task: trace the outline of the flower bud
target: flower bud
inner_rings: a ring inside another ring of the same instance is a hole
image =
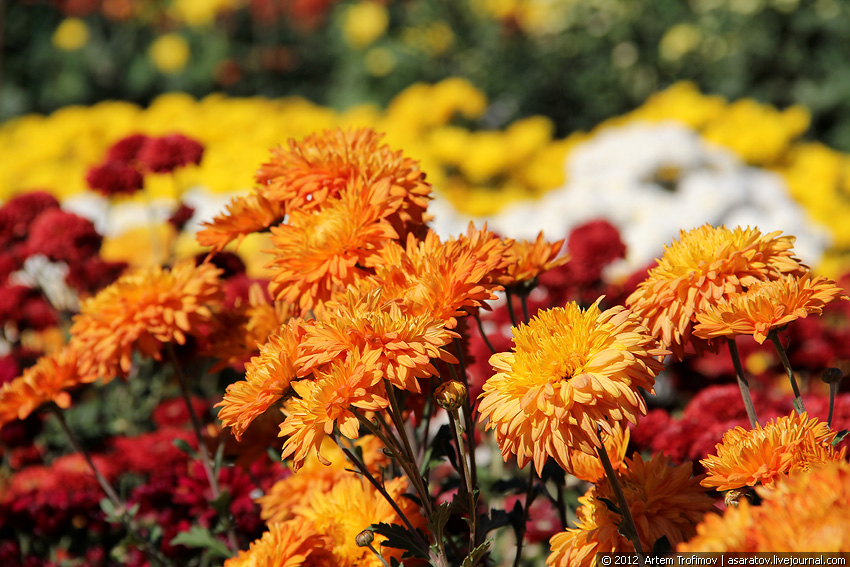
[[[370,545],[374,540],[374,535],[372,531],[368,529],[365,529],[358,534],[355,538],[356,546],[362,547],[366,547]]]
[[[727,507],[737,507],[742,500],[745,500],[751,504],[756,503],[757,495],[751,487],[744,487],[737,489],[733,489],[726,492],[724,497],[724,501]]]
[[[821,375],[821,380],[828,384],[836,384],[842,380],[844,376],[841,370],[835,367],[831,367],[824,370]]]
[[[435,391],[435,398],[438,406],[448,411],[454,411],[461,407],[466,400],[468,395],[467,387],[460,382],[454,380],[450,380],[441,384]]]

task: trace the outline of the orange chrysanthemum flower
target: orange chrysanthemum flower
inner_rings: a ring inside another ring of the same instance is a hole
[[[362,295],[349,291],[346,296],[346,301],[322,312],[318,317],[315,324],[307,329],[303,343],[303,354],[299,361],[299,375],[308,374],[318,367],[335,359],[344,359],[353,349],[361,352],[378,351],[379,355],[376,362],[378,368],[391,383],[399,388],[419,393],[420,388],[418,380],[439,374],[430,360],[438,359],[457,364],[457,359],[441,348],[459,335],[444,328],[442,321],[428,314],[416,315],[406,315],[396,303],[384,301],[381,288]]]
[[[796,319],[806,317],[811,313],[821,315],[823,307],[837,299],[848,299],[841,288],[837,286],[835,282],[824,277],[813,277],[809,272],[801,276],[789,275],[774,281],[753,283],[745,293],[732,296],[719,302],[696,315],[698,322],[694,330],[694,335],[704,339],[711,339],[717,337],[733,337],[739,335],[752,335],[759,344],[763,343],[772,329],[781,327]]]
[[[312,135],[299,142],[290,139],[288,151],[282,148],[272,149],[272,160],[261,167],[256,178],[263,187],[263,192],[269,199],[283,204],[286,212],[305,211],[324,206],[326,201],[337,197],[352,180],[360,178],[368,185],[382,179],[387,180],[390,197],[401,199],[398,209],[390,220],[396,230],[402,233],[431,219],[425,214],[432,190],[416,162],[380,143],[382,135],[368,128],[345,131],[338,129]]]
[[[186,335],[200,335],[223,300],[224,296],[218,277],[221,271],[211,264],[196,266],[192,260],[179,262],[170,271],[157,266],[128,273],[83,303],[79,314],[75,316],[71,334],[79,354],[81,372],[95,378],[100,377],[108,381],[119,375],[125,376],[130,371],[132,352],[137,349],[141,354],[160,360],[162,344],[173,342],[185,345]]]
[[[308,455],[302,468],[297,474],[291,474],[277,481],[264,496],[256,499],[261,508],[260,513],[262,519],[269,523],[285,521],[294,518],[296,507],[305,502],[310,502],[314,493],[328,492],[341,479],[353,475],[350,471],[352,466],[348,461],[339,447],[326,437],[322,447],[322,453],[330,464],[324,465],[313,455]],[[383,451],[384,445],[378,438],[368,435],[358,439],[353,444],[362,451],[362,459],[367,469],[378,477],[381,477],[381,469],[389,464],[389,459]]]
[[[564,264],[569,260],[569,256],[564,255],[558,256],[564,242],[563,239],[553,243],[548,242],[544,239],[542,230],[534,242],[530,242],[525,240],[512,242],[506,252],[508,262],[505,275],[499,282],[507,286],[533,281],[542,273]]]
[[[290,384],[299,397],[290,399],[283,411],[288,415],[281,425],[280,437],[287,437],[283,446],[282,459],[293,456],[292,469],[297,472],[302,466],[311,448],[315,449],[318,458],[324,465],[329,461],[321,455],[320,450],[324,437],[331,434],[336,426],[346,438],[355,439],[359,436],[359,421],[352,411],[352,407],[367,411],[375,411],[386,408],[389,404],[382,383],[382,373],[377,364],[381,351],[368,351],[363,353],[352,351],[346,359],[332,362],[328,368],[317,371],[313,380],[301,380]]]
[[[503,271],[508,261],[506,254],[507,244],[486,228],[476,231],[471,224],[468,233],[442,243],[437,235],[430,230],[422,240],[408,237],[406,248],[393,244],[385,246],[374,277],[362,283],[367,289],[382,287],[384,298],[398,302],[405,312],[412,315],[429,314],[438,319],[444,320],[446,328],[453,329],[457,324],[457,318],[474,312],[488,300],[495,299],[494,291],[502,288],[495,280]]]
[[[255,282],[249,290],[248,302],[237,301],[233,310],[219,313],[216,319],[216,327],[211,333],[202,351],[203,355],[220,360],[209,372],[216,372],[230,365],[241,365],[248,359],[257,354],[260,346],[265,343],[271,334],[292,317],[292,307],[284,302],[269,302],[260,284]]]
[[[283,220],[284,216],[283,208],[280,203],[270,200],[256,191],[245,196],[234,197],[224,213],[214,217],[213,221],[201,223],[205,227],[197,233],[196,238],[200,245],[212,247],[211,253],[217,253],[224,249],[226,245],[237,239],[239,244],[249,234],[264,231]]]
[[[393,211],[388,182],[380,182],[374,185],[345,191],[337,198],[329,199],[319,212],[292,211],[290,224],[272,228],[273,260],[268,267],[275,272],[268,289],[275,300],[296,304],[303,312],[320,306],[338,292],[373,273],[368,268],[373,265],[381,248],[399,236],[386,220],[387,213]]]
[[[66,346],[62,350],[43,356],[32,366],[24,370],[23,375],[0,386],[0,427],[19,419],[25,419],[43,404],[51,402],[64,409],[70,406],[71,398],[68,391],[83,382],[84,378],[79,372],[77,352],[73,348]]]
[[[688,463],[673,467],[668,456],[658,453],[645,463],[639,454],[635,453],[632,459],[627,459],[617,475],[636,526],[643,550],[651,550],[656,541],[665,536],[673,547],[696,534],[696,526],[706,514],[714,510],[713,501],[700,486],[698,477],[692,477],[692,464]],[[581,505],[576,512],[578,526],[555,535],[550,539],[551,553],[545,562],[548,567],[588,567],[595,565],[596,553],[626,552],[635,550],[633,545],[617,531],[623,517],[609,508],[605,501],[618,502],[608,480],[603,480],[579,499]]]
[[[679,240],[667,247],[657,266],[649,271],[648,276],[628,298],[625,304],[643,318],[644,324],[666,349],[670,349],[677,358],[682,359],[689,344],[698,353],[711,347],[706,341],[691,336],[698,314],[721,301],[746,290],[756,282],[777,280],[785,274],[802,275],[808,270],[792,253],[794,237],[780,236],[780,232],[765,234],[756,229],[739,227],[731,230],[722,226],[717,228],[706,225],[689,231],[681,231]]]
[[[739,426],[726,432],[720,444],[716,445],[717,455],[712,455],[700,461],[707,470],[708,475],[703,482],[703,486],[726,490],[759,484],[770,488],[789,473],[807,469],[812,465],[835,460],[844,460],[846,449],[837,452],[832,444],[837,434],[824,422],[819,422],[817,418],[809,419],[805,413],[799,415],[793,414],[769,422],[763,427],[757,424],[755,429],[746,430]]]
[[[625,419],[636,424],[639,415],[646,414],[646,404],[637,388],[653,391],[654,377],[663,367],[658,358],[668,353],[656,348],[655,342],[634,314],[620,306],[601,312],[598,306],[600,299],[584,312],[575,303],[541,312],[528,323],[513,328],[515,346],[513,352],[494,354],[489,361],[498,372],[485,383],[479,408],[481,421],[488,420],[487,429],[494,429],[505,461],[514,453],[521,468],[532,460],[539,475],[548,457],[552,458],[569,473],[572,469],[570,448],[593,454],[598,445],[597,426],[613,435],[612,423]]]
[[[588,482],[595,483],[605,475],[605,471],[602,462],[596,454],[592,455],[576,449],[570,449],[570,457],[572,464],[571,474],[580,479]],[[604,434],[602,437],[605,448],[614,469],[618,470],[622,464],[628,447],[630,436],[630,429],[617,422],[613,427],[613,435]]]
[[[233,383],[228,386],[223,399],[216,407],[221,407],[218,417],[224,427],[230,427],[235,438],[239,440],[252,421],[291,391],[292,380],[296,380],[297,369],[296,362],[299,355],[299,345],[305,331],[299,321],[295,320],[281,327],[260,348],[260,354],[246,364],[246,380]]]
[[[268,529],[261,538],[253,542],[247,550],[238,552],[237,556],[226,560],[223,567],[330,567],[334,565],[332,556],[328,548],[329,542],[327,538],[319,534],[311,523],[300,519],[286,522],[269,524]]]
[[[367,548],[357,546],[355,539],[358,534],[373,524],[380,523],[400,524],[402,520],[383,496],[365,479],[358,476],[349,475],[340,479],[329,491],[313,493],[312,498],[296,508],[296,515],[313,524],[318,531],[330,539],[329,548],[339,566],[383,567],[383,563]],[[384,488],[415,528],[424,528],[425,521],[418,507],[409,499],[404,497],[408,487],[407,478],[396,478],[385,481]],[[402,550],[383,546],[384,537],[375,533],[373,545],[389,564],[394,559],[401,560]]]
[[[753,506],[744,500],[736,507],[727,509],[722,516],[708,515],[697,527],[697,534],[693,539],[677,547],[680,552],[850,552],[850,464],[842,460],[814,466],[810,471],[795,473],[771,490],[760,487],[756,489],[762,499],[761,505]]]

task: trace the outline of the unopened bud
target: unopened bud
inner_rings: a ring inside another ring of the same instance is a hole
[[[839,368],[831,367],[824,370],[821,375],[821,380],[828,384],[836,384],[842,380],[844,376],[842,372]]]
[[[366,547],[370,545],[374,540],[374,535],[372,531],[368,529],[362,531],[355,537],[355,541],[358,547]]]
[[[738,489],[733,489],[726,492],[724,497],[724,501],[727,507],[738,507],[741,501],[745,500],[751,504],[755,502],[757,495],[750,486]]]
[[[441,384],[435,391],[435,398],[438,406],[448,411],[454,411],[461,407],[466,400],[468,395],[467,387],[460,381],[450,380]]]

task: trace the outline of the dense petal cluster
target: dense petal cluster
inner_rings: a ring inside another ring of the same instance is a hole
[[[763,501],[760,506],[753,506],[744,500],[736,507],[728,508],[722,516],[707,515],[697,527],[695,537],[677,547],[679,552],[774,552],[850,552],[850,464],[842,460],[813,466],[811,470],[795,473],[772,489],[756,488]]]
[[[323,311],[314,324],[307,328],[302,346],[299,375],[305,375],[320,365],[326,364],[336,359],[345,359],[353,351],[367,352],[378,351],[377,365],[388,381],[400,389],[420,393],[419,379],[439,374],[430,360],[437,359],[456,364],[457,358],[441,348],[459,335],[444,328],[444,322],[429,314],[405,315],[397,303],[385,301],[380,288],[361,296],[351,291],[346,296],[346,301],[334,308]]]
[[[43,356],[32,366],[24,370],[23,375],[4,384],[0,390],[0,427],[18,419],[24,419],[45,403],[52,402],[61,408],[69,408],[71,400],[69,390],[80,384],[84,380],[78,370],[78,359],[76,351],[68,346],[60,351]]]
[[[211,253],[221,252],[226,245],[236,239],[238,244],[246,236],[253,233],[263,231],[283,220],[284,214],[280,203],[268,199],[260,194],[252,193],[245,196],[234,197],[226,207],[226,211],[216,217],[210,222],[202,223],[204,228],[197,233],[196,237],[199,245],[212,247]]]
[[[476,312],[479,307],[486,306],[485,301],[495,299],[494,291],[502,289],[497,280],[503,276],[509,261],[506,253],[509,242],[504,242],[485,227],[477,231],[470,223],[467,233],[443,242],[430,229],[422,240],[409,236],[405,248],[391,243],[382,250],[380,262],[376,268],[374,277],[364,281],[365,288],[382,287],[384,298],[399,303],[405,313],[411,315],[430,314],[435,318],[445,320],[448,329],[457,327],[457,319]]]
[[[229,559],[224,563],[224,567],[319,567],[328,565],[329,553],[324,540],[310,523],[302,521],[290,521],[270,524],[267,532],[259,539],[251,543],[248,550],[240,551],[237,556]]]
[[[709,340],[716,337],[733,337],[737,335],[752,335],[758,343],[763,343],[772,329],[779,328],[799,318],[804,318],[811,314],[820,315],[825,306],[835,300],[848,298],[834,282],[824,277],[816,277],[808,273],[801,276],[788,275],[774,281],[753,283],[745,293],[732,296],[708,307],[705,311],[696,314],[698,322],[692,334],[700,338]]]
[[[846,450],[836,451],[832,444],[837,433],[824,422],[819,422],[817,418],[808,418],[806,413],[798,415],[792,413],[790,416],[777,418],[762,426],[757,424],[755,429],[747,430],[739,426],[725,433],[721,443],[716,446],[717,453],[700,461],[709,473],[701,484],[721,490],[727,490],[759,484],[769,488],[790,473],[807,469],[815,464],[844,459]]]
[[[367,184],[383,179],[389,181],[389,194],[402,199],[393,226],[404,233],[407,226],[420,226],[429,219],[425,213],[430,197],[431,189],[416,161],[402,156],[400,151],[393,152],[388,146],[380,143],[382,135],[369,128],[348,130],[335,129],[309,136],[299,142],[290,139],[288,149],[281,148],[273,149],[271,161],[263,165],[257,175],[257,180],[263,187],[263,191],[270,199],[284,203],[287,212],[321,207],[327,199],[336,197],[352,179],[362,178]]]
[[[222,408],[217,417],[225,427],[229,427],[238,441],[251,422],[290,392],[292,381],[296,379],[298,350],[299,343],[304,329],[298,321],[294,320],[280,327],[260,348],[260,353],[246,364],[245,380],[238,381],[228,386],[223,399],[217,406]]]
[[[709,348],[705,341],[692,336],[697,315],[721,300],[745,291],[756,282],[777,280],[785,274],[803,275],[807,269],[792,253],[793,238],[777,232],[765,234],[754,228],[728,228],[705,225],[689,231],[681,231],[680,238],[667,247],[657,266],[649,271],[648,276],[628,298],[626,304],[642,318],[645,325],[660,342],[662,347],[670,349],[677,358],[682,359],[688,346],[699,352]]]
[[[594,483],[598,482],[605,474],[604,466],[598,455],[592,455],[577,449],[570,449],[570,457],[572,465],[571,474],[579,479]],[[605,449],[614,470],[618,470],[624,461],[630,438],[630,429],[617,422],[613,427],[613,434],[603,434],[602,439]]]
[[[295,472],[301,468],[310,450],[314,449],[322,464],[329,462],[322,455],[320,451],[324,438],[332,433],[335,427],[348,439],[358,439],[360,423],[353,410],[376,411],[386,408],[389,404],[382,382],[383,375],[377,364],[381,352],[377,350],[362,352],[354,351],[344,360],[336,360],[320,371],[315,372],[315,379],[291,382],[291,386],[297,395],[288,401],[283,410],[288,415],[280,427],[280,437],[287,437],[283,446],[282,459],[293,457],[292,467]]]
[[[297,210],[290,215],[290,223],[272,228],[273,259],[268,266],[274,274],[269,289],[274,299],[297,305],[303,312],[320,307],[334,295],[371,274],[369,267],[374,266],[380,249],[399,236],[386,218],[397,207],[398,199],[390,195],[388,180],[365,186],[358,179],[337,198],[329,199],[320,210],[312,212]]]
[[[643,550],[650,550],[660,538],[665,537],[674,546],[694,536],[697,525],[705,515],[715,510],[712,500],[700,486],[698,477],[692,477],[690,462],[673,468],[668,457],[658,453],[646,462],[636,452],[632,459],[626,459],[617,475],[636,526]],[[611,510],[606,502],[616,502],[616,497],[607,479],[593,487],[579,500],[581,505],[576,512],[578,526],[555,535],[550,539],[551,553],[545,562],[548,567],[588,567],[595,565],[596,553],[632,551],[635,547],[617,530],[622,520],[621,515]]]
[[[71,334],[80,354],[80,368],[83,373],[109,381],[119,375],[126,376],[130,369],[134,350],[159,360],[162,344],[173,342],[184,345],[187,335],[201,335],[224,297],[218,276],[220,271],[211,264],[195,265],[192,260],[179,263],[169,270],[157,266],[128,273],[81,305],[80,313],[75,316]]]
[[[600,443],[597,431],[598,426],[611,435],[613,423],[624,420],[636,423],[639,415],[646,414],[646,405],[638,389],[653,391],[655,375],[664,367],[658,358],[665,355],[634,314],[620,306],[601,312],[597,302],[584,312],[575,303],[541,312],[526,325],[513,328],[515,345],[513,352],[494,354],[489,361],[498,372],[485,383],[479,408],[481,421],[487,420],[487,429],[494,429],[505,461],[514,453],[521,468],[532,460],[539,475],[548,457],[552,458],[568,472],[572,469],[570,448],[593,454]]]
[[[533,242],[522,240],[513,241],[506,252],[509,262],[505,271],[505,276],[501,283],[505,285],[514,285],[535,280],[540,274],[566,263],[570,258],[565,255],[558,256],[564,244],[564,239],[554,242],[548,242],[544,239],[542,230]]]

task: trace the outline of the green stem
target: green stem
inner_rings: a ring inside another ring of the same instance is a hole
[[[627,536],[633,544],[636,552],[638,554],[640,562],[643,563],[643,552],[636,526],[623,491],[608,455],[600,434],[599,428],[597,425],[597,435],[599,442],[597,452],[602,463],[611,486],[616,496],[628,532]]]
[[[477,486],[478,482],[474,429],[474,425],[472,407],[472,401],[469,395],[467,395],[463,403],[464,423],[469,450],[469,454],[471,469],[471,482],[473,486]],[[471,392],[470,391],[463,351],[460,339],[454,339],[458,357],[462,382],[467,389],[467,393]],[[450,369],[454,367],[449,365]]]
[[[105,493],[115,509],[121,513],[121,520],[127,530],[134,535],[142,550],[150,559],[160,565],[171,565],[170,561],[164,558],[141,533],[133,517],[128,514],[128,508],[96,466],[91,457],[70,429],[60,408],[54,404],[48,404],[48,409],[56,418],[75,451],[82,456],[92,471],[98,483]]]
[[[529,517],[529,512],[535,496],[534,489],[534,483],[536,476],[536,472],[533,463],[530,466],[530,471],[526,495],[525,504],[523,508],[523,517],[517,535],[517,547],[513,567],[518,567],[521,557],[524,539],[527,530],[526,528]]]
[[[737,380],[748,417],[752,428],[754,428],[758,425],[758,421],[751,397],[748,383],[746,379],[737,346],[734,338],[727,338],[727,343],[736,373]]]
[[[520,294],[521,306],[525,324],[530,320],[527,302],[528,292],[521,292]]]
[[[391,506],[408,529],[420,542],[427,549],[429,546],[428,542],[424,540],[419,532],[415,529],[410,521],[398,505],[396,501],[389,495],[382,484],[376,480],[363,462],[359,459],[346,447],[340,441],[336,433],[333,437],[338,446],[349,460],[358,470],[373,486]]]
[[[830,383],[829,386],[830,396],[828,418],[827,422],[829,428],[831,428],[832,420],[833,419],[834,405],[838,384],[836,383]]]
[[[496,350],[490,342],[484,330],[482,320],[481,322],[480,314],[476,312],[475,317],[480,335],[492,354],[496,354]]]
[[[218,500],[221,492],[213,466],[213,462],[206,447],[202,429],[202,424],[194,409],[187,380],[171,343],[167,343],[166,348],[169,358],[179,382],[183,398],[197,439],[202,465],[205,471],[213,496],[213,500]],[[228,514],[224,514],[223,520],[225,525],[231,553],[235,555],[239,548],[234,528]]]
[[[469,511],[471,523],[470,540],[470,552],[477,546],[478,536],[478,519],[476,499],[464,443],[463,438],[463,429],[459,422],[460,417],[457,409],[449,412],[450,423],[456,439],[459,455],[462,465],[459,471],[468,493],[469,505]]]
[[[373,543],[369,543],[367,547],[369,548],[380,561],[384,567],[390,567],[390,566],[384,558],[375,548],[372,544]]]
[[[517,327],[517,324],[512,304],[512,293],[507,289],[505,289],[506,301],[506,305],[509,316],[511,322],[513,327]]]
[[[785,349],[782,345],[777,333],[775,329],[769,332],[768,336],[774,345],[779,355],[781,361],[785,369],[791,385],[794,396],[793,404],[798,414],[802,414],[805,410],[803,404],[802,397]]]

